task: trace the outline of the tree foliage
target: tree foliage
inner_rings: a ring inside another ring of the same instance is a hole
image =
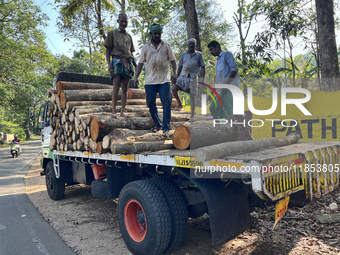
[[[32,1],[26,0],[14,0],[10,1],[1,1],[0,4],[0,92],[0,110],[2,114],[2,121],[9,121],[18,124],[21,128],[26,128],[28,116],[28,107],[35,106],[40,103],[46,92],[46,88],[51,86],[52,82],[52,77],[46,74],[46,70],[52,66],[54,60],[48,51],[44,39],[44,35],[41,29],[42,26],[46,25],[47,16],[41,12],[40,8],[34,5]]]

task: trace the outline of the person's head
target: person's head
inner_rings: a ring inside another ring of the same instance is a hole
[[[197,42],[195,38],[190,38],[187,42],[188,50],[190,51],[194,51],[196,47]]]
[[[154,25],[151,25],[149,29],[151,38],[154,43],[160,43],[161,41],[161,36],[163,28],[161,25],[157,24],[152,24]]]
[[[18,137],[18,135],[14,135],[14,138],[17,139]]]
[[[126,30],[125,29],[127,26],[128,22],[128,18],[126,14],[124,13],[120,13],[118,16],[117,23],[119,24],[119,28],[122,30]]]
[[[208,45],[207,47],[209,48],[210,52],[213,56],[219,56],[219,55],[221,52],[221,48],[220,44],[217,41],[213,40],[215,41],[211,41]]]

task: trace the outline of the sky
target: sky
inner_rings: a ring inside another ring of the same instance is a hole
[[[58,33],[57,22],[58,13],[54,10],[52,5],[54,2],[54,0],[34,0],[35,4],[40,6],[41,10],[49,16],[48,27],[43,28],[46,35],[46,42],[50,51],[54,54],[63,54],[69,57],[73,57],[73,51],[78,49],[71,42],[65,41],[63,37]],[[237,28],[233,19],[233,13],[237,11],[237,0],[215,0],[220,3],[224,12],[224,15],[228,23],[232,25],[235,31],[235,39],[233,44],[227,49],[234,53],[237,51],[238,33]],[[258,22],[253,22],[248,36],[248,42],[252,40],[258,31],[260,31],[265,22],[262,20],[256,21]],[[295,54],[300,54],[304,49],[297,47],[295,50]],[[337,35],[337,42],[339,46],[340,41],[340,37]],[[340,34],[338,30],[336,33],[337,34]]]

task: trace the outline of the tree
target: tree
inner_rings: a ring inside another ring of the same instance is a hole
[[[139,34],[141,39],[138,41],[140,46],[146,44],[149,38],[149,28],[152,24],[157,23],[163,26],[171,20],[171,16],[173,12],[180,6],[180,2],[177,0],[130,0],[128,10],[130,12],[131,22],[133,27],[132,34]]]
[[[293,47],[294,49],[294,39],[304,33],[304,29],[309,25],[310,21],[303,14],[303,10],[305,3],[304,1],[288,0],[278,0],[274,1],[270,0],[263,1],[259,0],[254,0],[249,8],[253,16],[256,17],[260,15],[264,15],[266,19],[268,27],[263,31],[257,34],[251,47],[255,56],[260,56],[265,61],[269,62],[273,59],[272,56],[275,55],[279,57],[290,65],[292,66],[292,73],[293,77],[292,82],[292,86],[295,87],[296,66],[294,62]],[[283,51],[283,57],[280,53],[279,50]],[[288,58],[286,58],[286,54],[288,54]]]
[[[187,31],[187,38],[195,38],[197,42],[196,49],[196,50],[201,51],[202,51],[201,46],[199,32],[199,24],[197,15],[196,8],[195,0],[183,0],[183,4],[185,12],[186,17]]]
[[[46,88],[52,85],[52,78],[46,73],[47,69],[51,67],[54,61],[51,55],[47,50],[47,47],[44,41],[45,37],[40,27],[46,25],[47,16],[41,13],[40,7],[34,5],[32,1],[28,0],[12,0],[10,1],[0,1],[0,95],[0,112],[5,113],[2,121],[8,121],[17,124],[29,134],[27,127],[28,121],[28,107],[35,107],[44,96],[46,92]]]
[[[325,91],[335,91],[340,90],[340,84],[334,80],[340,78],[336,41],[334,23],[334,0],[315,0],[316,9],[317,15],[318,37],[319,46],[322,84]]]

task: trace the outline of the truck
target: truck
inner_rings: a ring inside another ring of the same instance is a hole
[[[129,250],[134,254],[159,254],[176,248],[185,239],[188,223],[188,217],[195,218],[207,213],[209,216],[213,246],[231,238],[250,228],[251,223],[251,202],[257,197],[263,200],[275,202],[287,197],[304,202],[309,202],[315,200],[339,187],[339,164],[340,142],[308,142],[292,144],[287,146],[270,148],[259,151],[222,157],[202,162],[195,157],[195,150],[180,150],[172,149],[129,154],[94,153],[87,151],[75,151],[51,150],[49,142],[50,128],[42,125],[48,120],[48,108],[50,101],[41,106],[38,125],[42,130],[42,150],[41,165],[43,169],[41,174],[45,175],[47,191],[50,198],[56,200],[63,198],[67,186],[78,184],[91,185],[92,196],[109,199],[118,199],[118,223],[123,238]],[[60,73],[55,77],[55,82],[62,80],[111,84],[110,80],[105,77]],[[95,169],[105,169],[106,179],[96,179]]]

